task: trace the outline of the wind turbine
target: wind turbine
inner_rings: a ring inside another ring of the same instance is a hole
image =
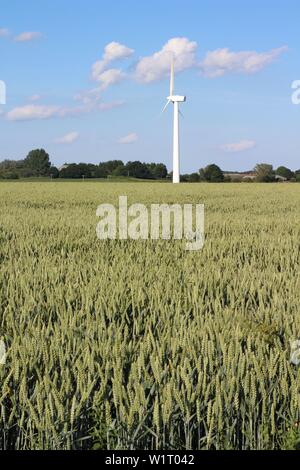
[[[179,116],[180,112],[179,107],[179,103],[186,102],[186,96],[180,96],[174,94],[174,59],[171,63],[170,88],[170,94],[167,98],[167,103],[163,110],[164,113],[170,103],[173,103],[174,107],[173,144],[173,184],[180,184],[180,150],[179,127]]]

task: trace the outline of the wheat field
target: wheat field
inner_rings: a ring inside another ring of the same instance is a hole
[[[297,448],[300,438],[300,371],[290,363],[290,342],[300,338],[300,185],[294,184],[202,184],[174,186],[170,184],[143,183],[57,182],[2,182],[0,186],[0,337],[5,343],[7,354],[5,365],[0,366],[0,449],[181,449],[196,450]],[[206,216],[206,241],[202,252],[185,252],[180,241],[99,241],[96,236],[96,209],[101,202],[117,204],[119,195],[127,195],[130,203],[204,203]]]

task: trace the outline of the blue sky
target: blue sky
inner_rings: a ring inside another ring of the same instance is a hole
[[[268,162],[276,166],[284,164],[294,169],[300,168],[299,136],[300,107],[291,103],[291,83],[300,78],[300,5],[298,0],[242,0],[152,0],[146,3],[135,0],[113,0],[109,2],[100,0],[0,0],[0,79],[7,85],[7,104],[0,106],[0,158],[24,158],[30,149],[42,147],[49,152],[52,162],[58,166],[66,162],[98,162],[116,158],[124,160],[162,161],[171,169],[172,153],[172,110],[160,115],[168,92],[168,62],[171,53],[175,57],[176,79],[176,92],[187,95],[187,103],[182,106],[184,117],[181,122],[182,172],[191,172],[213,162],[228,170],[248,170],[259,162]]]

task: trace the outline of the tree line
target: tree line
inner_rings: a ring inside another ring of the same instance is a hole
[[[85,163],[78,163],[65,164],[59,169],[51,164],[50,157],[48,153],[43,149],[35,149],[30,152],[24,160],[17,161],[8,159],[0,162],[0,178],[5,179],[14,179],[36,177],[43,177],[67,179],[82,179],[123,177],[154,180],[164,180],[172,178],[172,173],[168,173],[167,167],[162,163],[143,163],[139,161],[124,163],[120,160],[113,160],[97,164]],[[272,182],[280,180],[289,181],[296,181],[300,182],[300,170],[294,172],[284,166],[274,169],[272,165],[262,163],[257,165],[252,172],[240,173],[224,173],[219,166],[214,164],[209,165],[194,173],[181,175],[181,182],[212,182],[217,183],[235,181],[247,181]]]
[[[47,177],[69,179],[96,178],[121,177],[125,177],[143,179],[166,179],[168,175],[167,167],[162,163],[143,163],[139,161],[124,163],[120,160],[115,160],[104,162],[98,164],[84,163],[77,163],[65,164],[59,169],[51,164],[49,154],[43,149],[37,149],[31,151],[24,160],[15,161],[13,160],[5,160],[0,163],[0,178],[7,179],[14,179],[34,177]]]
[[[288,168],[284,166],[274,169],[272,165],[264,163],[256,165],[252,171],[242,173],[234,172],[223,172],[220,167],[214,164],[208,165],[207,167],[200,169],[198,173],[193,173],[190,175],[182,175],[181,180],[188,182],[199,182],[203,181],[216,183],[221,182],[242,182],[240,181],[249,182],[264,182],[266,183],[280,181],[294,181],[300,182],[300,169],[294,172]]]

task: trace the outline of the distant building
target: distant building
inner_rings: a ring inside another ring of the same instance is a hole
[[[59,171],[61,171],[69,167],[71,165],[67,164],[65,164],[58,168]]]
[[[256,179],[256,175],[255,172],[248,171],[250,172],[225,172],[224,174],[225,178],[229,178],[232,182],[236,182],[248,180],[254,180]]]
[[[288,179],[280,175],[275,175],[275,180],[278,182],[287,182],[288,180]]]
[[[255,173],[248,173],[250,174],[246,174],[243,176],[243,180],[249,179],[250,180],[255,180],[257,176]]]

